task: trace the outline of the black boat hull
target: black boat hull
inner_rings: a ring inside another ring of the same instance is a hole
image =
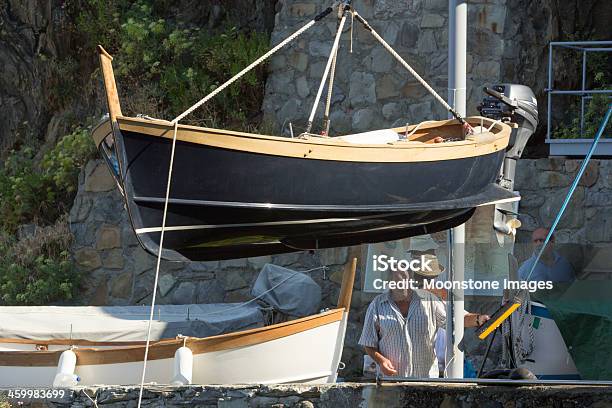
[[[178,140],[176,146],[162,257],[166,259],[199,261],[228,259],[384,241],[440,231],[462,224],[470,217],[476,206],[502,199],[514,199],[513,195],[494,183],[504,156],[503,150],[479,156],[439,161],[401,162],[363,162],[323,160],[279,156],[213,147]],[[143,247],[153,254],[158,253],[171,148],[171,139],[115,129],[114,133],[121,177],[117,178],[123,190],[133,227]]]

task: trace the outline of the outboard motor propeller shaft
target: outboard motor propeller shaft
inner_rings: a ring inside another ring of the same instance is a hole
[[[508,190],[513,192],[517,161],[521,156],[528,141],[535,131],[538,124],[538,116],[537,101],[532,90],[527,86],[515,84],[499,84],[489,88],[485,87],[483,91],[487,94],[478,108],[482,116],[492,119],[514,124],[513,129],[506,152],[503,165],[500,171],[499,184]],[[518,218],[518,202],[513,202],[496,204],[494,215],[494,227],[499,245],[503,245],[506,235],[514,235],[521,224]]]

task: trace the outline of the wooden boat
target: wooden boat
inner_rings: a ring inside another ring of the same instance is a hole
[[[171,260],[205,260],[228,259],[391,240],[444,230],[465,223],[477,206],[519,198],[495,184],[513,128],[506,124],[482,117],[466,118],[472,126],[482,126],[491,130],[464,137],[462,127],[457,120],[446,120],[333,138],[308,135],[298,138],[269,136],[183,125],[177,126],[176,147],[162,257]],[[158,253],[174,127],[173,123],[162,120],[122,116],[111,63],[112,59],[100,46],[99,50],[110,116],[93,131],[94,140],[113,173],[124,196],[134,231],[143,247],[153,255]]]
[[[335,383],[342,351],[356,268],[356,258],[345,267],[337,308],[287,322],[241,331],[203,338],[165,339],[151,343],[148,356],[146,381],[167,384],[173,381],[176,350],[185,345],[193,352],[192,383],[209,384],[280,383]],[[122,385],[139,384],[141,379],[145,346],[143,341],[91,341],[87,339],[66,339],[0,338],[0,386],[39,387],[52,386],[56,374],[61,354],[71,348],[76,355],[76,373],[80,378],[79,385],[110,384]],[[90,323],[96,324],[95,315]]]

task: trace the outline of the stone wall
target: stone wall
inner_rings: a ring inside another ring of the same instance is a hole
[[[612,237],[612,161],[592,159],[588,166],[557,229],[557,242],[563,243],[596,244],[611,243]],[[549,159],[523,160],[519,161],[515,186],[523,198],[520,203],[522,226],[517,238],[518,242],[526,241],[526,235],[539,226],[550,226],[562,204],[581,164],[581,160],[553,158]]]
[[[168,408],[190,406],[217,408],[315,408],[352,408],[357,407],[380,408],[407,407],[432,407],[447,408],[470,407],[500,408],[553,407],[595,408],[611,406],[612,402],[612,388],[603,386],[547,385],[514,387],[506,385],[481,385],[465,383],[414,383],[384,384],[385,385],[347,383],[321,386],[302,385],[246,386],[204,386],[174,387],[146,386],[143,396],[142,405]],[[73,395],[60,401],[22,401],[18,406],[43,408],[110,407],[114,408],[133,407],[137,405],[139,388],[117,387],[76,389]],[[2,394],[0,390],[0,407]]]
[[[593,160],[589,164],[555,232],[556,244],[573,265],[578,275],[597,269],[611,270],[610,247],[612,243],[612,160]],[[521,160],[517,168],[516,188],[521,194],[522,198],[519,209],[522,226],[517,235],[517,255],[520,259],[528,256],[531,232],[539,226],[550,227],[554,220],[564,200],[581,164],[581,160],[571,160],[560,158]]]
[[[350,42],[350,27],[341,39],[332,99],[331,118],[332,134],[363,131],[394,125],[403,125],[425,120],[446,118],[446,112],[427,92],[356,20],[353,32],[353,52],[349,54]],[[446,99],[447,87],[448,2],[444,0],[425,0],[411,1],[406,4],[394,1],[356,0],[353,6],[395,50],[404,58]],[[268,118],[277,123],[288,134],[288,122],[298,131],[302,130],[307,120],[330,50],[336,28],[336,19],[331,15],[305,33],[294,43],[271,58],[270,71],[263,108]],[[468,104],[472,113],[481,96],[480,85],[501,80],[500,65],[503,52],[506,13],[505,0],[494,0],[485,3],[470,2],[469,13],[470,22],[467,66],[468,78]],[[308,18],[312,17],[329,5],[328,1],[321,0],[305,2],[284,0],[272,35],[272,44],[278,43],[300,27]],[[317,118],[321,118],[325,96]]]

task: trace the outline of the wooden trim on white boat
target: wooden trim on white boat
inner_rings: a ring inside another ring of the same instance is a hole
[[[350,310],[350,306],[352,297],[353,286],[355,278],[357,262],[357,258],[353,258],[345,267],[337,307],[339,308],[343,308],[348,311]]]
[[[427,143],[411,141],[399,141],[387,144],[355,144],[335,138],[309,137],[305,139],[270,136],[184,125],[179,125],[178,129],[177,140],[204,146],[276,156],[339,161],[364,162],[420,162],[459,159],[490,154],[506,148],[511,134],[511,127],[503,123],[495,123],[489,118],[471,117],[466,119],[474,125],[482,123],[486,126],[493,125],[492,131],[463,140],[443,143]],[[120,130],[138,133],[150,136],[171,139],[173,135],[173,125],[167,121],[127,117],[120,116],[117,120]],[[421,136],[426,135],[430,138],[437,136],[460,137],[462,128],[456,120],[445,120],[423,124],[416,133]],[[97,144],[108,134],[108,126],[100,126],[94,130],[93,137]],[[407,127],[391,129],[399,133],[404,133]],[[408,131],[415,127],[409,126]]]
[[[44,346],[88,346],[133,346],[146,344],[146,341],[94,341],[83,339],[43,339],[39,340],[31,339],[5,338],[0,338],[0,344],[28,344]],[[151,341],[150,344],[155,344],[155,341]]]
[[[249,346],[281,338],[340,321],[345,313],[344,307],[286,322],[264,327],[203,338],[186,338],[186,344],[194,354],[200,354]],[[140,344],[135,346],[124,346],[111,349],[79,348],[73,349],[77,356],[77,365],[85,365],[112,364],[143,361],[145,346]],[[63,349],[57,351],[0,351],[0,366],[45,367],[57,365]],[[151,344],[149,349],[148,360],[153,360],[173,358],[176,350],[183,345],[183,339],[173,339],[169,340],[162,340]],[[34,341],[35,345],[47,342]],[[4,342],[0,338],[0,343]]]

